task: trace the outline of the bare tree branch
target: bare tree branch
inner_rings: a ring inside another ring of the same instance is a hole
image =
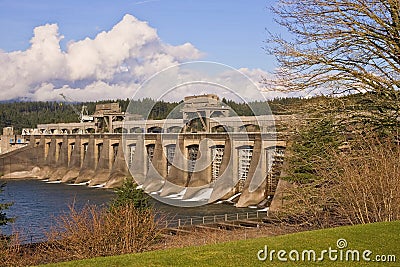
[[[277,5],[271,9],[277,16],[276,22],[290,33],[289,37],[283,37],[277,34],[269,33],[266,50],[275,56],[278,63],[278,67],[275,72],[273,78],[264,80],[266,87],[287,92],[300,91],[333,94],[366,93],[367,102],[370,106],[364,106],[371,113],[369,117],[363,114],[369,121],[389,120],[391,124],[399,124],[400,94],[400,0],[278,0]]]
[[[269,45],[269,51],[276,56],[279,66],[276,75],[275,83],[285,90],[292,91],[321,89],[326,90],[337,88],[368,91],[397,90],[400,86],[400,21],[399,16],[400,2],[384,0],[290,0],[280,0],[278,6],[272,9],[280,18],[276,21],[291,33],[293,37],[290,41],[277,35],[270,34]]]

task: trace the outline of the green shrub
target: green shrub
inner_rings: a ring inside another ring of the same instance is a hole
[[[134,183],[132,178],[127,178],[121,188],[115,189],[116,196],[111,202],[111,208],[115,208],[117,207],[124,206],[127,204],[133,204],[134,207],[139,210],[152,208],[151,207],[148,196],[142,189],[138,189],[136,184]]]

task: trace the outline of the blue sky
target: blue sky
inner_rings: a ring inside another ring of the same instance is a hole
[[[261,68],[267,71],[273,68],[272,59],[262,49],[266,35],[265,28],[271,28],[275,27],[271,14],[267,7],[274,1],[262,0],[202,0],[189,1],[177,0],[158,0],[114,1],[106,0],[89,1],[85,0],[81,1],[19,0],[1,0],[0,5],[0,49],[7,51],[22,50],[28,48],[34,27],[48,23],[57,23],[61,34],[66,36],[61,45],[65,48],[66,43],[71,40],[79,40],[89,37],[94,38],[99,31],[108,30],[126,14],[131,14],[141,20],[147,21],[149,25],[157,29],[158,33],[162,40],[173,45],[189,42],[206,54],[205,60],[217,61],[238,68],[242,67]]]
[[[0,0],[0,72],[4,74],[0,79],[0,100],[23,98],[38,100],[49,100],[56,99],[60,92],[78,96],[93,100],[103,97],[112,97],[117,92],[124,95],[126,90],[136,87],[154,73],[170,65],[195,60],[215,61],[239,69],[243,69],[246,74],[259,81],[262,72],[271,72],[274,68],[274,59],[263,51],[266,29],[273,31],[277,27],[268,8],[275,0],[188,0],[120,0],[116,1],[104,0],[91,1],[9,0]],[[120,70],[125,70],[131,74],[131,80]],[[129,36],[136,36],[146,41],[141,42]],[[127,44],[128,50],[124,51]]]

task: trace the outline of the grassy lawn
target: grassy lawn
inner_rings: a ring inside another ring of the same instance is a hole
[[[237,241],[203,246],[164,250],[110,257],[105,257],[79,261],[75,261],[45,266],[344,266],[400,266],[400,221],[388,223],[379,223],[353,226],[298,233],[280,236]],[[344,253],[348,250],[360,250],[360,262],[330,261],[326,253],[322,262],[301,261],[301,251],[306,250],[314,250],[317,254],[316,258],[320,257],[321,250],[338,249],[336,242],[343,237],[347,242],[347,247],[343,249]],[[269,251],[273,249],[277,251],[284,250],[288,253],[292,250],[298,250],[300,254],[300,261],[279,262],[275,253],[272,263],[269,259],[260,262],[257,257],[257,252],[263,249],[266,244]],[[366,262],[362,260],[362,252],[367,249],[373,252],[368,258],[374,260],[376,255],[396,255],[396,263]]]

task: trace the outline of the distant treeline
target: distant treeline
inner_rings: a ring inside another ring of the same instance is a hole
[[[86,105],[90,115],[94,113],[96,104],[112,102],[119,102],[122,111],[126,111],[131,100],[127,99],[123,100],[108,100],[93,102],[72,103],[60,102],[6,102],[0,104],[0,129],[9,126],[13,126],[16,134],[21,133],[22,128],[34,128],[39,124],[67,122],[79,122],[79,116],[72,107],[73,106],[80,112],[82,105]],[[240,116],[246,116],[253,115],[253,111],[258,115],[269,113],[266,103],[268,104],[273,114],[288,114],[293,113],[293,107],[297,106],[304,100],[297,98],[278,98],[267,102],[259,101],[248,103],[237,103],[230,100],[222,99],[222,101]],[[130,113],[141,114],[144,118],[155,119],[163,119],[168,116],[175,118],[180,116],[180,108],[175,108],[180,104],[177,102],[157,102],[148,98],[138,100],[133,100],[129,108]],[[147,112],[151,109],[151,113]]]

